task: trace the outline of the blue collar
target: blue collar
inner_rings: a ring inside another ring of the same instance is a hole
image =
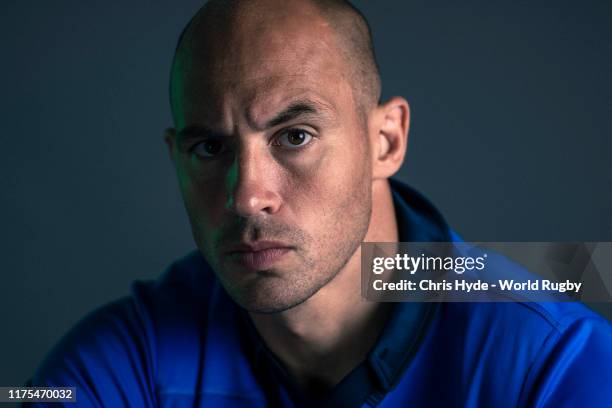
[[[434,303],[419,303],[401,302],[395,304],[388,321],[380,335],[378,340],[368,357],[367,362],[376,375],[382,393],[388,393],[401,378],[402,374],[418,348],[420,341],[426,330],[427,325],[436,309]],[[390,179],[400,242],[448,242],[452,240],[450,230],[443,217],[433,205],[418,192],[407,185],[394,179]]]

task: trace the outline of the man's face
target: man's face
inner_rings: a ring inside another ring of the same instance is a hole
[[[240,27],[222,35],[206,33],[206,40],[196,40],[179,57],[175,73],[173,94],[177,126],[174,144],[174,156],[181,190],[197,245],[232,298],[248,310],[258,312],[278,312],[304,302],[334,277],[355,253],[368,230],[371,211],[371,174],[366,122],[359,114],[347,76],[346,62],[339,56],[337,43],[327,24],[306,7],[297,13],[274,11],[281,26],[246,18]]]

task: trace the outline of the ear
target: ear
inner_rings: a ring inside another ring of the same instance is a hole
[[[174,161],[175,146],[176,140],[176,131],[174,128],[170,127],[164,131],[164,140],[167,146],[170,157],[171,160]]]
[[[372,161],[373,179],[384,179],[390,177],[398,171],[402,164],[404,159],[407,147],[407,142],[410,119],[410,109],[408,103],[404,98],[398,97],[394,97],[375,108],[373,120],[371,122],[373,126],[370,133],[373,137]]]

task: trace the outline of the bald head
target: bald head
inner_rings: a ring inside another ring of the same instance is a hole
[[[365,17],[346,0],[209,0],[195,15],[184,29],[179,38],[173,60],[170,87],[170,102],[175,123],[181,110],[180,106],[182,79],[186,72],[195,69],[193,65],[194,55],[200,55],[197,59],[201,69],[211,72],[217,67],[236,63],[235,56],[245,44],[244,37],[268,36],[265,41],[289,43],[297,31],[306,32],[321,43],[321,47],[327,46],[332,48],[331,52],[340,56],[343,64],[344,79],[348,81],[352,89],[357,109],[361,115],[378,104],[381,90],[380,78],[373,49],[371,31]],[[279,62],[292,55],[277,55]],[[325,39],[326,31],[331,38]],[[242,60],[241,65],[250,63]]]

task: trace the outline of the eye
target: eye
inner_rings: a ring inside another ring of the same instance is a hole
[[[275,145],[279,145],[286,148],[293,149],[303,147],[311,142],[313,136],[308,132],[302,129],[296,129],[289,129],[280,133],[276,139]]]
[[[223,142],[217,139],[209,139],[201,142],[194,146],[193,151],[199,156],[207,158],[211,158],[223,153],[224,149]]]

